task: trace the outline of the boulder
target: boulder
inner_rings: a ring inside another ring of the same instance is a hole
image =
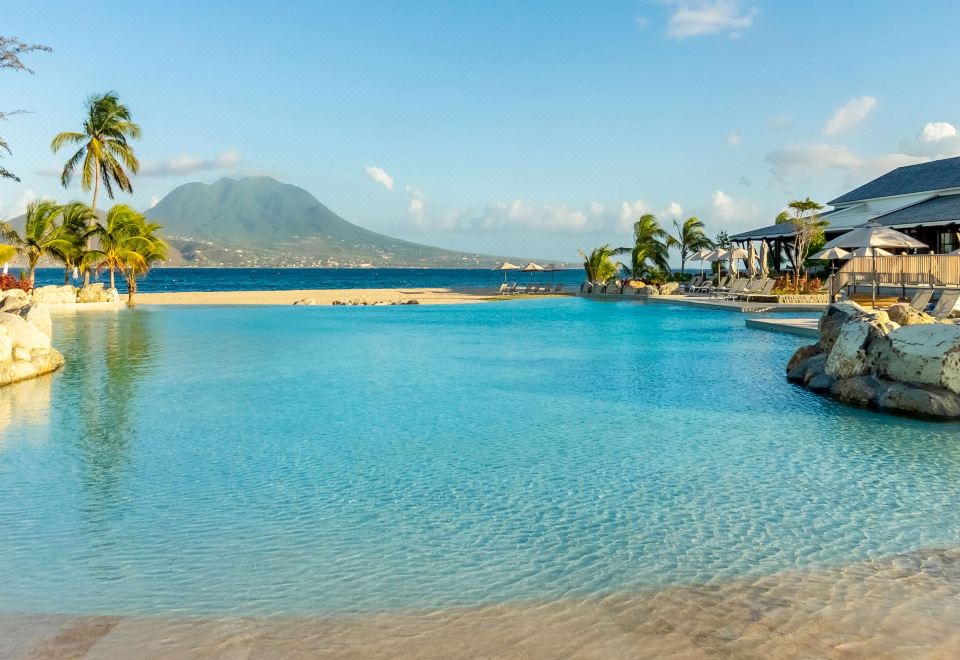
[[[51,349],[50,337],[33,324],[14,314],[4,312],[0,312],[0,326],[12,342],[14,350],[21,348],[30,353],[47,351]]]
[[[680,286],[678,282],[667,282],[659,286],[660,295],[674,295],[678,290]]]
[[[853,319],[861,319],[873,315],[855,302],[849,301],[831,304],[820,318],[819,325],[820,345],[824,352],[830,352],[844,324]],[[890,321],[884,312],[876,312],[882,322]]]
[[[865,375],[871,370],[870,347],[872,343],[885,336],[899,326],[891,322],[885,313],[879,312],[874,314],[849,315],[841,326],[830,348],[828,350],[821,335],[821,346],[828,354],[825,370],[827,374],[839,380]]]
[[[821,372],[813,375],[805,383],[806,387],[812,391],[822,393],[831,391],[837,381],[832,377],[825,373]]]
[[[52,320],[49,312],[46,306],[41,303],[33,303],[16,310],[16,314],[26,321],[31,323],[47,336],[52,338]]]
[[[76,303],[77,299],[77,292],[75,288],[69,285],[59,286],[50,285],[34,289],[32,296],[32,301],[50,304]]]
[[[877,400],[877,405],[882,409],[904,413],[938,418],[953,419],[960,418],[960,396],[952,392],[939,388],[920,386],[903,383],[892,383]]]
[[[960,395],[960,326],[946,323],[909,325],[890,333],[874,350],[877,376],[904,383],[934,386],[943,388]]]
[[[935,318],[924,312],[916,310],[906,303],[899,303],[890,307],[887,311],[890,320],[901,326],[938,323]]]
[[[313,298],[304,298],[294,302],[293,305],[302,305],[311,306],[316,305],[316,300]]]
[[[810,358],[803,363],[804,367],[804,371],[802,383],[807,386],[814,378],[825,374],[825,365],[827,357],[826,354],[821,353]]]
[[[819,344],[808,345],[803,346],[796,350],[788,362],[786,369],[788,373],[796,366],[810,358],[823,352]]]
[[[872,376],[860,376],[836,381],[830,391],[833,396],[844,402],[862,406],[874,404],[883,396],[889,385]]]
[[[0,311],[10,312],[22,308],[30,303],[30,295],[26,292],[20,289],[12,289],[0,293]]]
[[[112,288],[105,289],[103,283],[95,283],[83,286],[77,294],[77,303],[90,303],[117,302],[119,299],[119,295],[116,289]]]

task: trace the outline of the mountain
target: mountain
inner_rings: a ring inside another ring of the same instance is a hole
[[[401,240],[364,229],[345,220],[325,206],[304,189],[265,177],[252,177],[238,180],[224,178],[212,184],[190,183],[174,189],[146,213],[149,218],[163,226],[162,233],[189,265],[228,266],[438,266],[453,267],[488,266],[498,258],[487,255],[451,251]]]

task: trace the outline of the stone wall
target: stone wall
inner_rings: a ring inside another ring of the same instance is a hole
[[[787,378],[812,390],[827,394],[845,403],[908,415],[946,419],[960,419],[960,325],[938,322],[928,315],[912,309],[906,304],[895,305],[886,311],[870,311],[851,301],[832,304],[820,319],[818,343],[797,350],[787,365]]]
[[[32,378],[55,371],[64,364],[63,356],[51,345],[52,323],[50,315],[44,304],[32,302],[22,291],[17,290],[0,293],[0,352],[0,386],[6,385]]]

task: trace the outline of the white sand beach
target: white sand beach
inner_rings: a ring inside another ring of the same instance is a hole
[[[146,305],[290,305],[303,300],[312,300],[315,305],[331,305],[337,302],[352,304],[388,304],[415,301],[419,304],[440,305],[486,302],[509,299],[495,294],[492,289],[410,288],[379,288],[375,289],[343,289],[252,291],[184,292],[154,293],[137,293],[135,303]],[[544,296],[527,296],[531,298]]]

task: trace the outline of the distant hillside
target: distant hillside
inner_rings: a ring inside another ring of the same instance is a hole
[[[237,179],[224,178],[213,184],[189,183],[174,189],[146,214],[164,227],[162,232],[188,265],[235,266],[361,266],[490,266],[496,258],[488,255],[457,252],[396,239],[361,228],[339,217],[304,189],[265,177]]]

